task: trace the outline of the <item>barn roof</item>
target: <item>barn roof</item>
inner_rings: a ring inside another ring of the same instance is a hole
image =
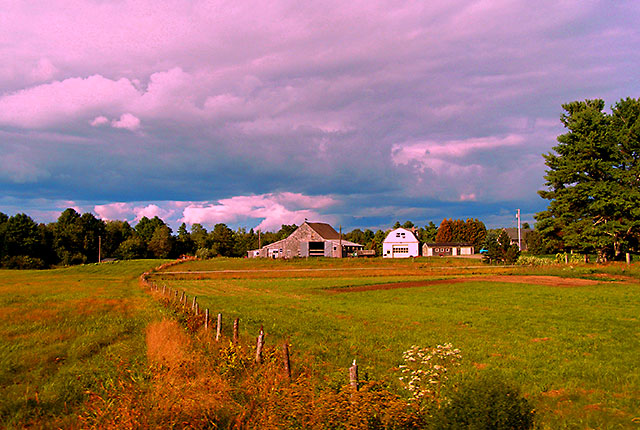
[[[330,225],[325,223],[315,223],[307,222],[308,225],[325,240],[339,240],[340,236],[338,232]]]

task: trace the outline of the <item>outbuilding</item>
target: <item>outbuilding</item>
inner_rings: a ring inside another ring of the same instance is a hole
[[[419,256],[419,243],[412,231],[402,228],[398,228],[393,230],[388,234],[383,242],[383,258],[402,258],[415,257]]]
[[[437,243],[427,243],[423,244],[423,256],[457,256],[474,255],[474,248],[473,244],[453,242],[441,242]]]

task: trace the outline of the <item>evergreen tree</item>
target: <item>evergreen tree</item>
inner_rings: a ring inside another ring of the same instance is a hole
[[[547,190],[538,191],[541,197],[550,200],[547,210],[536,214],[536,228],[546,239],[551,248],[569,249],[584,252],[595,250],[601,259],[617,257],[625,250],[632,249],[640,234],[640,100],[623,99],[613,107],[611,116],[603,112],[604,104],[603,100],[587,100],[583,102],[574,102],[563,105],[564,113],[560,119],[568,132],[558,137],[558,145],[553,148],[554,152],[544,155],[548,169],[545,176]]]
[[[511,243],[509,236],[505,230],[503,230],[498,234],[492,234],[488,236],[488,240],[486,244],[486,247],[488,251],[483,257],[485,262],[492,263],[497,263],[512,264],[516,262],[520,253],[518,246]]]
[[[437,231],[438,233],[438,228],[431,220],[428,225],[426,225],[421,233],[419,240],[425,243],[432,242],[436,241]]]

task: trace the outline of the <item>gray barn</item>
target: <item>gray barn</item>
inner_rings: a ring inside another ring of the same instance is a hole
[[[342,258],[351,255],[364,248],[362,245],[342,239],[339,233],[328,224],[324,223],[311,223],[306,221],[287,238],[265,246],[257,250],[248,251],[248,257],[277,258],[310,257],[321,257]]]

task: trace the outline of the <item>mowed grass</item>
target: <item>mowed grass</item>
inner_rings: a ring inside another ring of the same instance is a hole
[[[249,342],[263,324],[269,342],[276,343],[288,339],[293,346],[293,365],[310,364],[320,379],[330,386],[345,384],[348,366],[356,358],[364,378],[383,380],[400,393],[397,368],[401,362],[402,352],[412,345],[429,346],[450,342],[462,350],[464,357],[463,373],[493,372],[517,383],[536,406],[539,428],[640,428],[640,288],[637,265],[591,265],[557,266],[540,269],[480,267],[477,260],[435,258],[399,261],[373,260],[297,260],[289,262],[220,259],[188,263],[172,267],[172,271],[199,272],[192,274],[155,275],[156,282],[187,291],[190,296],[197,295],[200,306],[223,314],[226,335],[230,335],[232,319],[240,317],[243,336]],[[491,281],[488,276],[505,275],[547,275],[593,279],[592,284],[562,287],[532,281],[506,282],[504,277]],[[358,291],[347,287],[408,281],[454,279],[461,277],[465,279],[420,287]]]
[[[115,384],[124,372],[133,375],[146,367],[145,327],[159,307],[137,284],[138,274],[160,263],[148,260],[144,261],[82,266],[48,271],[0,271],[0,427],[17,428],[28,426],[51,428],[64,427],[73,428],[78,426],[77,419],[90,392],[101,392]]]

